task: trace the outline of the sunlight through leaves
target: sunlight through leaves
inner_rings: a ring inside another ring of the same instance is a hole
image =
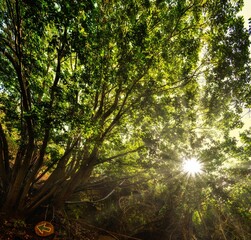
[[[183,161],[182,168],[183,171],[188,174],[194,176],[197,174],[201,174],[203,172],[202,168],[203,168],[202,164],[195,158],[190,158],[192,159],[187,159]]]

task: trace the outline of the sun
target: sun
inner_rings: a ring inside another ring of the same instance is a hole
[[[190,175],[191,175],[195,176],[194,175],[202,173],[202,164],[195,158],[190,158],[192,159],[187,159],[183,161],[182,168],[184,172]]]

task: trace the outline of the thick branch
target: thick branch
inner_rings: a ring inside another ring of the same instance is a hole
[[[0,125],[0,171],[1,177],[3,181],[4,184],[6,184],[8,180],[7,178],[8,178],[10,168],[9,163],[9,157],[8,152],[9,154],[8,147],[8,143],[4,132],[1,123]]]
[[[35,182],[39,181],[48,171],[52,169],[53,165],[54,167],[56,163],[61,162],[65,163],[65,161],[69,156],[72,152],[75,147],[78,143],[80,137],[78,137],[74,143],[67,149],[61,158],[57,159],[56,159],[45,169],[41,175],[36,178]]]
[[[136,86],[136,85],[147,73],[151,65],[152,61],[150,58],[148,63],[143,70],[139,75],[137,78],[136,76],[136,78],[128,89],[122,102],[115,116],[107,128],[106,128],[101,136],[101,141],[103,141],[103,140],[107,135],[114,127],[125,113],[128,108],[127,107],[125,111],[125,107],[128,101],[129,96],[132,94],[133,90],[135,90]],[[115,107],[114,111],[116,109]]]
[[[97,111],[93,118],[93,121],[95,121],[102,115],[103,111],[104,104],[105,98],[105,94],[106,96],[105,92],[106,84],[103,84],[102,91],[99,102],[99,106]],[[98,105],[98,99],[99,95],[100,94],[96,93],[95,100],[95,107],[94,105],[95,109]]]
[[[95,203],[103,201],[110,197],[116,190],[118,187],[122,186],[122,185],[125,181],[124,179],[119,185],[114,187],[107,195],[100,199],[92,201],[89,201],[87,202]],[[66,204],[77,204],[86,203],[87,201],[65,201]]]
[[[101,159],[98,160],[97,164],[98,164],[110,161],[115,159],[121,157],[128,155],[128,154],[137,152],[142,149],[146,147],[145,146],[141,146],[137,148],[123,153],[107,158]]]
[[[41,166],[42,166],[44,157],[45,155],[47,146],[49,141],[51,128],[52,128],[51,123],[52,119],[50,117],[50,113],[49,115],[45,121],[45,130],[44,137],[41,149],[40,150],[38,161],[37,161],[34,169],[34,173],[35,175]],[[53,105],[54,104],[55,96],[56,89],[60,79],[61,67],[61,61],[63,57],[63,53],[65,45],[63,42],[61,49],[59,51],[58,49],[57,63],[56,72],[54,80],[53,85],[51,88],[51,94],[49,108],[49,109],[47,110],[52,111]],[[64,34],[65,38],[64,40],[66,41],[66,29]]]
[[[110,108],[103,114],[102,119],[104,121],[110,116],[117,107],[118,106],[119,98],[119,97],[121,93],[121,88],[122,88],[121,84],[120,84],[118,89],[117,89],[115,97],[114,96],[114,101]]]

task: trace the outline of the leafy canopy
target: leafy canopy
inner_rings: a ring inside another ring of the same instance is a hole
[[[185,0],[173,1],[158,0],[126,1],[99,0],[91,1],[52,1],[42,0],[36,1],[0,0],[0,29],[0,95],[1,99],[0,108],[0,192],[3,209],[16,209],[17,214],[30,213],[45,202],[60,206],[77,190],[82,189],[93,174],[101,178],[102,174],[118,177],[134,174],[148,169],[162,176],[161,168],[171,168],[170,172],[177,170],[183,156],[203,155],[206,143],[214,144],[212,130],[219,130],[227,136],[230,129],[234,128],[244,105],[249,106],[246,96],[250,95],[248,32],[243,27],[243,18],[235,16],[242,5],[242,1]]]

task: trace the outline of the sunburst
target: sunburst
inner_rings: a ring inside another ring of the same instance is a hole
[[[190,158],[192,159],[187,159],[183,161],[182,168],[184,172],[188,174],[193,176],[197,174],[201,174],[203,171],[202,169],[203,167],[200,161],[199,161],[195,158]]]

